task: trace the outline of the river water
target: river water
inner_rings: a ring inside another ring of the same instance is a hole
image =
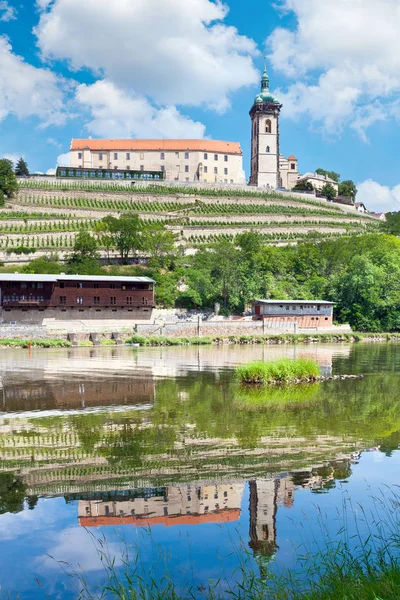
[[[0,350],[0,521],[1,591],[11,597],[68,599],[77,597],[76,580],[64,572],[80,571],[91,589],[105,581],[101,550],[115,558],[115,570],[122,570],[126,551],[145,577],[161,577],[166,568],[179,587],[188,584],[200,590],[208,579],[234,581],[237,567],[244,561],[257,574],[295,568],[296,548],[302,545],[312,551],[339,535],[348,503],[352,512],[376,510],[376,499],[399,482],[400,406],[399,398],[400,344],[357,344],[352,345],[179,347],[150,349],[117,347],[38,350]],[[365,378],[327,381],[319,384],[252,394],[242,390],[234,379],[234,366],[256,359],[273,359],[283,356],[316,358],[324,374],[365,374]],[[350,533],[355,524],[347,523]]]

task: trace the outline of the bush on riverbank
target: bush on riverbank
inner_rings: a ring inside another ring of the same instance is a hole
[[[57,339],[29,339],[25,340],[19,339],[0,339],[0,347],[11,347],[26,348],[30,347],[51,348],[58,348],[69,347],[71,346],[71,342],[67,340]]]
[[[291,383],[295,383],[300,381],[313,380],[317,379],[320,375],[320,370],[318,365],[314,360],[301,358],[302,359],[282,359],[271,362],[256,361],[236,368],[236,374],[241,383],[252,384]]]

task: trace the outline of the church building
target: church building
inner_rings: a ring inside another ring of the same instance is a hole
[[[293,189],[299,176],[298,169],[298,161],[292,154],[287,160],[280,152],[279,118],[282,105],[277,98],[273,96],[269,89],[269,78],[265,67],[261,82],[261,91],[255,98],[250,114],[252,124],[251,147],[251,171],[249,184],[258,187]]]

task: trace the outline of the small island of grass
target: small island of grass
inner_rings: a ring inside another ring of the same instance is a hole
[[[312,381],[316,381],[320,379],[320,369],[318,365],[314,360],[301,358],[302,359],[281,359],[271,362],[256,361],[236,368],[236,374],[240,381],[244,384],[266,385],[271,384],[292,384]]]

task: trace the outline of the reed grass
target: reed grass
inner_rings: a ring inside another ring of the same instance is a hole
[[[281,359],[269,362],[257,361],[236,368],[236,375],[241,383],[263,385],[274,383],[285,384],[317,379],[320,375],[320,370],[318,365],[313,359],[298,358],[300,359]]]

